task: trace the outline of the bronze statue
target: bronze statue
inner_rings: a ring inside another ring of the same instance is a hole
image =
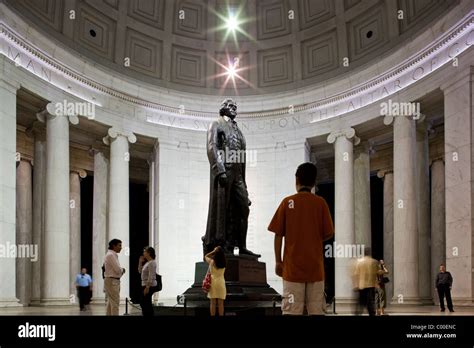
[[[246,248],[246,242],[250,201],[245,180],[245,171],[246,163],[245,154],[246,146],[245,139],[235,120],[237,113],[237,104],[231,99],[225,99],[221,105],[218,119],[212,122],[207,132],[207,153],[210,164],[210,198],[206,233],[203,239],[203,250],[205,255],[219,245],[228,253],[233,253],[234,247],[239,247],[239,253],[259,257],[260,255],[255,254]]]

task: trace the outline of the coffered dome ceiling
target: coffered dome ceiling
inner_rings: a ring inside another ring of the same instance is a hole
[[[84,57],[119,73],[156,86],[187,92],[216,95],[249,95],[284,91],[320,83],[361,67],[371,67],[383,54],[389,54],[391,49],[409,41],[410,37],[440,16],[450,7],[458,4],[457,0],[255,0],[70,0],[6,0],[7,4],[28,20],[34,26]],[[225,26],[228,14],[236,15],[238,29],[231,33]],[[234,64],[236,76],[232,79],[227,75]]]

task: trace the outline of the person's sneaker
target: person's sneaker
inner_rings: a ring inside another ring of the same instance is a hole
[[[443,308],[439,310],[442,312],[445,312],[445,309]]]
[[[456,312],[452,309],[448,310],[451,312]]]

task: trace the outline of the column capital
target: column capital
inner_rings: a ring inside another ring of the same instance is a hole
[[[392,125],[393,125],[395,117],[396,118],[404,117],[406,118],[410,118],[415,121],[416,121],[417,124],[421,123],[425,120],[425,116],[424,114],[420,114],[420,116],[404,115],[399,115],[395,116],[389,115],[384,115],[383,123],[387,126]]]
[[[134,144],[137,140],[137,139],[134,133],[130,131],[126,131],[119,129],[115,127],[112,127],[108,129],[108,134],[103,139],[104,144],[109,145],[111,144],[112,139],[116,139],[120,136],[127,138],[128,142]]]
[[[32,165],[34,165],[34,158],[29,155],[22,153],[18,152],[17,154],[17,158],[16,162],[17,166],[21,163],[19,162],[27,162],[31,164]]]
[[[97,154],[100,153],[104,153],[105,147],[104,145],[100,145],[96,144],[97,145],[91,145],[87,151],[88,151],[89,156],[93,157]]]
[[[30,138],[32,138],[40,140],[45,141],[46,137],[46,130],[44,124],[39,121],[34,121],[32,125],[26,129],[25,134]]]
[[[75,168],[71,168],[70,171],[71,174],[76,174],[82,179],[86,178],[87,176],[87,172],[83,169]]]
[[[425,116],[425,115],[422,114],[422,118],[421,116],[420,119],[416,120],[416,129],[417,139],[423,139],[427,137],[430,133],[432,128],[432,122],[427,120]]]
[[[376,150],[374,146],[374,142],[370,140],[360,140],[358,144],[354,144],[357,146],[354,148],[354,152],[356,153],[367,152],[371,157],[376,151]]]
[[[328,135],[327,140],[328,143],[332,144],[336,142],[337,138],[344,136],[349,140],[353,141],[354,145],[358,145],[360,142],[360,138],[357,137],[354,128],[350,127],[351,128],[348,128],[332,132]]]
[[[427,126],[429,122],[427,119],[426,114],[420,113],[419,117],[413,116],[413,118],[416,122],[417,125],[423,126],[427,127]]]
[[[46,123],[46,120],[55,118],[56,117],[67,117],[68,120],[71,124],[76,125],[79,123],[79,119],[77,115],[66,115],[61,113],[56,110],[56,105],[59,103],[51,102],[47,104],[45,109],[40,112],[36,114],[37,119],[42,123]]]
[[[439,161],[443,163],[443,165],[445,161],[444,156],[438,156],[436,157],[435,157],[431,159],[430,160],[430,166],[434,165],[432,164]]]
[[[377,173],[377,177],[382,179],[384,178],[386,174],[393,174],[393,169],[382,169],[384,170],[379,170]]]
[[[156,158],[153,152],[149,153],[146,160],[149,167],[151,167],[156,160]]]

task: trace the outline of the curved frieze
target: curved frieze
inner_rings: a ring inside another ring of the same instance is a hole
[[[327,97],[295,105],[271,109],[239,112],[239,121],[244,129],[263,123],[276,124],[281,128],[285,128],[289,123],[294,128],[339,116],[351,112],[395,94],[421,79],[426,77],[444,65],[456,63],[456,57],[471,47],[474,41],[474,11],[471,11],[441,36],[417,53],[412,55],[389,70],[372,79]],[[186,108],[182,105],[172,106],[154,101],[153,91],[147,93],[147,98],[141,97],[137,85],[132,93],[126,93],[122,89],[135,86],[129,82],[117,83],[117,88],[102,83],[96,76],[104,76],[104,72],[95,66],[85,73],[72,68],[65,63],[69,60],[59,60],[48,55],[39,46],[38,41],[33,44],[7,25],[7,17],[0,20],[0,52],[19,66],[61,89],[99,107],[107,107],[110,99],[114,98],[133,106],[136,119],[165,126],[204,131],[210,120],[214,119],[216,113]],[[264,96],[269,102],[264,104],[269,106],[275,96]],[[238,101],[240,105],[246,104],[246,97],[239,97]],[[202,96],[202,104],[206,105],[206,96]],[[120,81],[120,77],[113,76],[113,81]],[[43,37],[41,43],[48,42]],[[158,94],[156,99],[161,99]]]

